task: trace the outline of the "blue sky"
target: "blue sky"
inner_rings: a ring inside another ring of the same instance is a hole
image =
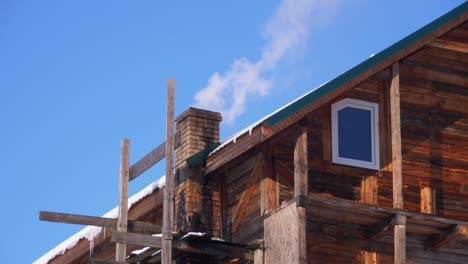
[[[0,248],[5,263],[30,263],[82,228],[78,226],[38,221],[39,210],[45,210],[93,215],[102,215],[117,204],[120,138],[131,139],[131,162],[136,161],[164,140],[165,130],[165,93],[166,77],[176,77],[176,116],[192,105],[206,106],[223,111],[226,121],[221,126],[221,138],[226,137],[317,86],[331,79],[464,2],[460,0],[392,0],[346,0],[327,1],[327,6],[313,0],[308,13],[300,6],[287,6],[279,1],[86,1],[37,1],[1,0],[0,8],[0,106],[2,150],[0,154],[3,175],[0,196],[3,206],[0,221],[3,231]],[[130,184],[130,193],[134,193],[163,174],[164,168],[158,165]],[[208,81],[215,79],[225,84],[218,86]],[[235,69],[236,62],[243,62],[242,67]],[[298,5],[307,5],[307,1],[297,1]]]

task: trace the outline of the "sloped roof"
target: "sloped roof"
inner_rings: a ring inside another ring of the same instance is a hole
[[[418,43],[424,41],[430,41],[434,38],[439,37],[433,33],[444,28],[455,20],[459,19],[461,24],[465,19],[460,19],[468,10],[468,1],[454,9],[404,38],[347,71],[330,81],[314,89],[293,101],[236,133],[224,141],[216,147],[205,153],[209,155],[199,155],[189,163],[195,165],[208,156],[212,155],[221,149],[232,143],[236,143],[237,139],[248,133],[251,134],[252,130],[257,127],[266,124],[273,126],[284,120],[305,107],[360,76],[369,71],[376,66],[387,67],[392,63],[389,59],[394,57],[405,50],[412,48],[416,49],[421,47],[411,47]],[[412,49],[408,51],[416,51]]]

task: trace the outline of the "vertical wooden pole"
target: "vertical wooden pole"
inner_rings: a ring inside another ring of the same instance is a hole
[[[307,147],[307,127],[305,124],[301,124],[296,141],[294,152],[294,191],[295,197],[302,196],[308,196],[308,161],[307,156],[308,158]]]
[[[302,203],[304,198],[308,202],[308,164],[307,141],[307,128],[306,124],[302,123],[299,129],[294,151],[294,193],[296,198],[297,208],[296,206],[297,214],[297,226],[298,224],[297,232],[297,249],[298,254],[295,263],[307,263],[306,232],[306,209]]]
[[[391,127],[392,149],[392,166],[393,188],[393,208],[403,209],[402,171],[401,137],[400,112],[400,96],[399,63],[392,64],[392,78],[390,88],[390,111]],[[397,223],[394,227],[394,253],[395,263],[401,264],[406,263],[406,235],[405,231],[406,219],[399,215]]]
[[[127,232],[128,212],[128,193],[129,171],[129,151],[130,143],[128,139],[122,139],[121,144],[120,170],[119,185],[119,207],[117,223],[117,231]],[[116,245],[116,258],[115,258],[117,262],[126,262],[126,244],[118,243]]]
[[[163,228],[162,251],[162,264],[171,264],[172,260],[172,248],[173,228],[174,192],[173,167],[174,159],[173,161],[174,151],[174,98],[175,82],[173,78],[168,78],[167,83],[167,99],[166,140],[166,185],[164,189],[163,210]]]
[[[397,215],[397,219],[394,228],[394,263],[397,264],[405,264],[406,262],[406,216]]]
[[[429,185],[425,184],[421,184],[421,189],[420,193],[421,199],[421,212],[424,213],[431,214],[435,214],[436,212],[436,191]]]
[[[399,63],[392,64],[392,79],[390,89],[391,124],[392,146],[392,164],[393,186],[393,207],[396,208],[403,209],[402,175],[402,165],[401,142],[400,108],[400,99],[399,76]]]

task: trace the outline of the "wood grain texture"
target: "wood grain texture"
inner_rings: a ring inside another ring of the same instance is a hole
[[[424,213],[431,214],[435,214],[436,212],[436,190],[435,190],[430,186],[426,185],[422,185],[421,188],[421,212]]]
[[[130,141],[127,139],[122,139],[121,144],[120,168],[119,187],[119,207],[116,231],[127,232],[128,212],[128,185],[129,181],[130,147]],[[126,244],[116,243],[116,253],[115,260],[118,262],[124,262],[126,259],[126,251],[127,249]]]
[[[163,228],[162,251],[162,264],[172,264],[172,243],[174,220],[173,222],[174,212],[174,179],[173,175],[174,171],[174,113],[175,80],[172,78],[168,78],[167,83],[167,98],[166,102],[167,106],[166,119],[166,142],[165,146],[166,158],[166,186],[164,189],[163,212]]]
[[[242,194],[235,211],[233,214],[232,221],[233,225],[232,229],[234,232],[237,231],[243,217],[244,217],[248,205],[255,189],[260,176],[262,172],[263,158],[263,154],[259,153],[256,157],[256,164],[249,177],[248,186]]]
[[[404,216],[397,216],[397,221],[395,226],[394,227],[394,252],[395,264],[406,264],[406,217]]]
[[[129,180],[131,181],[136,178],[161,160],[166,157],[166,142],[163,142],[157,147],[134,164],[130,167],[130,175]]]
[[[464,53],[468,53],[468,44],[464,42],[455,41],[451,40],[438,39],[426,44],[429,46],[441,48],[450,50]]]
[[[307,196],[308,194],[308,164],[307,141],[307,127],[304,123],[303,125],[299,127],[295,145],[294,152],[294,193],[296,197],[300,195]]]
[[[264,220],[265,263],[279,264],[282,263],[297,263],[299,254],[299,248],[297,238],[298,231],[297,222],[297,208],[295,202],[276,210]]]
[[[54,212],[40,211],[40,215],[39,220],[44,221],[57,222],[73,224],[86,225],[96,226],[112,228],[116,228],[117,224],[117,219],[113,218],[98,217],[74,214],[70,214]],[[127,225],[127,230],[131,231],[135,231],[157,233],[161,233],[161,225],[147,222],[137,221],[128,220]]]
[[[402,176],[402,165],[401,142],[400,108],[399,67],[399,63],[392,64],[392,79],[390,89],[390,104],[391,112],[390,110],[391,127],[392,149],[392,160],[393,194],[393,207],[401,209],[403,208]]]

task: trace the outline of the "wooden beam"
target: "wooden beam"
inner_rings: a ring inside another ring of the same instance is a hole
[[[253,260],[254,258],[253,250],[248,248],[249,247],[235,245],[228,243],[216,241],[194,241],[193,243],[189,241],[173,241],[172,248],[183,252],[197,254],[201,254],[213,256],[221,256],[235,258],[239,258],[247,260]],[[113,232],[111,238],[112,242],[124,243],[155,248],[160,248],[162,244],[162,238],[148,235],[136,234],[120,232]]]
[[[247,189],[243,193],[233,214],[232,221],[232,228],[233,232],[237,231],[240,224],[242,218],[245,214],[245,211],[252,195],[255,190],[257,182],[262,171],[263,160],[263,156],[261,152],[256,156],[256,164],[249,177],[250,177],[247,185]]]
[[[117,231],[113,231],[111,237],[111,242],[121,243],[134,245],[141,246],[156,248],[161,248],[162,246],[162,241],[161,237],[131,233]]]
[[[402,176],[402,165],[401,142],[400,108],[399,67],[399,63],[392,64],[392,79],[390,89],[390,105],[391,127],[392,149],[392,164],[393,186],[393,207],[401,209],[403,208]]]
[[[429,46],[446,49],[450,50],[464,53],[468,53],[468,44],[463,42],[456,41],[443,39],[437,39],[433,41],[428,43],[427,45]]]
[[[428,250],[434,251],[447,245],[451,242],[456,240],[458,239],[462,239],[466,240],[468,237],[468,226],[466,225],[455,225],[454,227],[447,230],[446,231],[432,237],[428,240],[425,243],[425,249]]]
[[[179,241],[175,243],[174,248],[180,251],[188,253],[209,255],[210,256],[221,256],[231,258],[237,258],[247,260],[254,260],[254,251],[246,247],[242,247],[229,244],[221,242],[191,242]]]
[[[149,153],[139,160],[134,164],[130,168],[130,181],[131,181],[139,176],[147,170],[153,166],[161,160],[166,157],[166,141],[165,141],[159,145]],[[181,144],[180,140],[180,133],[174,133],[174,149],[178,148]]]
[[[119,187],[119,202],[117,224],[117,231],[127,232],[128,214],[128,194],[129,172],[129,164],[130,160],[129,156],[130,148],[130,143],[128,139],[122,139],[121,144],[120,168]],[[126,258],[126,244],[116,243],[116,254],[115,258],[117,262],[125,262]]]
[[[162,143],[157,147],[134,164],[130,167],[130,175],[129,179],[130,181],[136,178],[161,160],[166,157],[166,141]]]
[[[403,222],[402,217],[405,217],[400,215],[395,215],[390,217],[384,221],[380,223],[370,227],[368,228],[370,229],[366,230],[366,234],[365,234],[368,239],[372,239],[376,240],[382,234],[387,231],[391,230],[395,225],[397,223],[401,223]]]
[[[39,219],[42,221],[59,222],[64,223],[96,226],[112,228],[116,228],[117,224],[117,219],[113,218],[100,217],[61,213],[44,211],[40,211]],[[161,227],[159,224],[155,224],[147,222],[137,221],[128,220],[127,227],[129,231],[136,231],[156,233],[161,233]]]
[[[162,258],[162,264],[172,264],[172,247],[173,229],[174,223],[173,219],[174,201],[174,181],[173,179],[174,167],[174,114],[175,80],[172,78],[168,78],[167,83],[167,99],[166,136],[166,143],[165,147],[166,157],[166,187],[164,188],[163,211],[163,225]]]
[[[364,204],[359,202],[333,197],[324,196],[324,195],[316,193],[309,193],[309,203],[308,208],[315,211],[319,211],[322,209],[329,208],[338,211],[354,212],[373,215],[377,214],[400,215],[416,219],[420,221],[436,222],[444,224],[454,225],[458,224],[463,225],[468,225],[468,221],[466,221],[450,218],[424,214],[417,212],[399,209],[373,205]],[[341,219],[328,218],[324,213],[317,216],[329,219],[339,220]],[[320,208],[320,210],[315,210],[316,208]],[[340,214],[339,217],[343,217]]]

